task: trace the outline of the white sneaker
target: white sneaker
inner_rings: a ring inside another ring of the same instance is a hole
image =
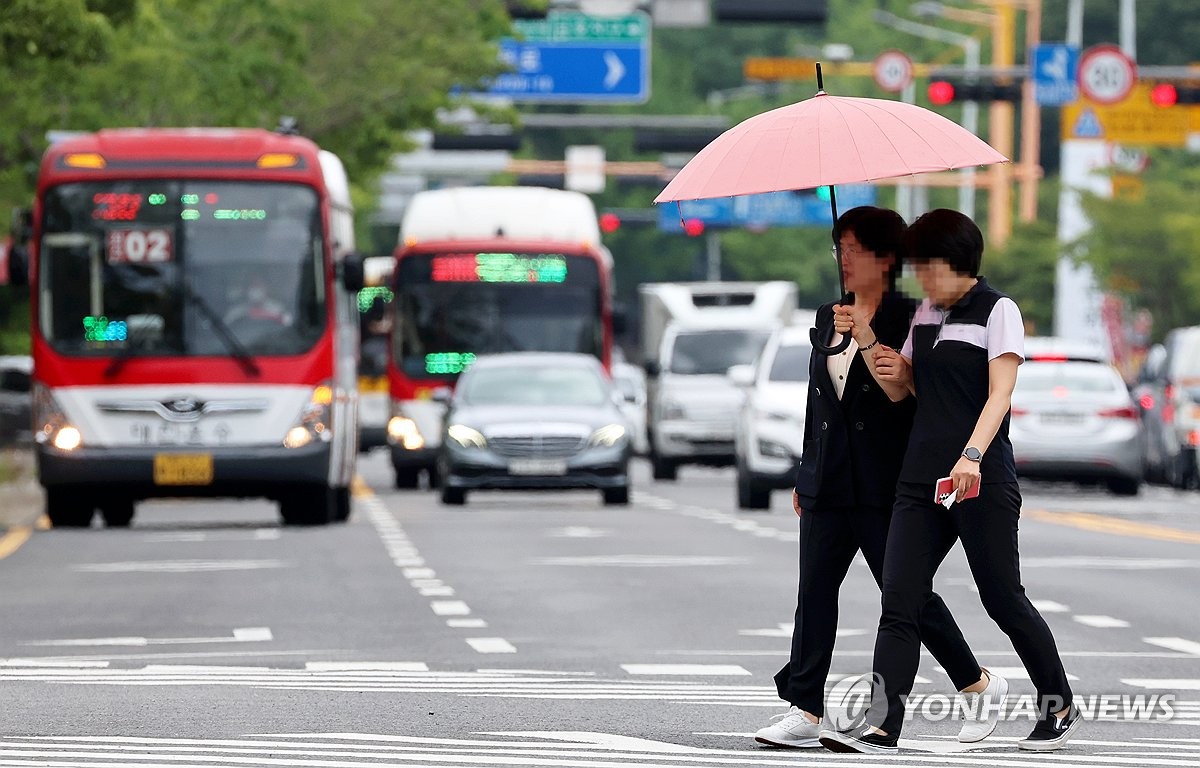
[[[777,722],[757,731],[754,737],[757,742],[774,746],[796,748],[821,748],[819,739],[821,724],[812,722],[807,719],[800,708],[792,706],[787,712],[773,717]]]
[[[989,681],[984,690],[978,693],[963,693],[966,700],[965,707],[962,713],[963,724],[957,737],[959,742],[966,743],[978,742],[990,735],[996,728],[1002,713],[1003,701],[1009,689],[1008,680],[985,669]]]

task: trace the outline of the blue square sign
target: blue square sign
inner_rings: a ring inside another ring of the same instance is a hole
[[[1073,103],[1078,99],[1078,85],[1077,78],[1080,53],[1078,46],[1064,43],[1044,43],[1033,46],[1030,57],[1036,104],[1043,106],[1061,106]]]

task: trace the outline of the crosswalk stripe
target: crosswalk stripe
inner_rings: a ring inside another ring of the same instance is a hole
[[[844,757],[826,753],[770,750],[748,745],[733,749],[703,748],[614,734],[579,732],[504,731],[472,734],[465,738],[346,733],[312,733],[259,734],[231,739],[167,738],[122,736],[10,737],[0,739],[0,766],[27,766],[135,768],[181,768],[192,765],[225,766],[301,766],[305,768],[364,768],[383,765],[426,766],[560,766],[564,768],[620,768],[627,765],[648,768],[701,768],[708,766],[796,766],[802,768],[823,768],[846,761]],[[856,768],[895,768],[913,766],[932,768],[977,768],[982,757],[991,764],[1013,768],[1046,766],[1049,759],[1056,768],[1135,768],[1195,765],[1191,754],[1146,755],[1146,742],[1072,742],[1072,751],[1051,755],[1025,755],[1015,751],[1014,738],[1000,738],[987,748],[933,739],[902,739],[900,754],[883,757],[864,756],[853,761]],[[1085,754],[1078,751],[1107,745],[1126,751]]]

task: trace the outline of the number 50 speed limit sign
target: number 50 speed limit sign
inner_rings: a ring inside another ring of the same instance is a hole
[[[1079,85],[1083,95],[1093,102],[1106,105],[1118,103],[1128,97],[1137,79],[1136,65],[1119,47],[1109,44],[1092,46],[1081,55],[1078,70]]]

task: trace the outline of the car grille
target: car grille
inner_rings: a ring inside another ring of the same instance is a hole
[[[572,456],[584,447],[585,439],[577,435],[526,435],[520,436],[488,437],[488,445],[497,453],[506,457],[525,458],[562,458]]]

